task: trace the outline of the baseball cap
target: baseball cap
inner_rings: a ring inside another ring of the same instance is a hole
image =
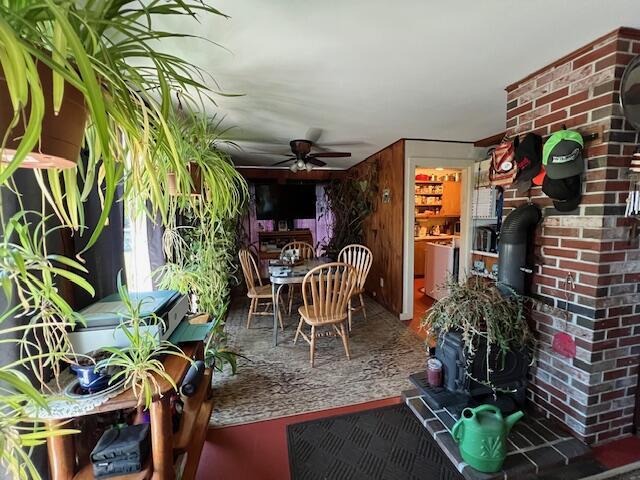
[[[570,130],[561,130],[551,135],[544,145],[542,161],[546,171],[546,176],[552,179],[562,179],[581,174],[584,170],[584,163],[582,157],[582,148],[584,144],[582,137],[578,132]]]
[[[580,203],[581,199],[581,176],[577,175],[562,179],[553,179],[546,175],[542,185],[542,189],[545,194],[553,200],[554,207],[559,211],[568,212],[576,209]]]
[[[542,138],[538,135],[534,133],[528,133],[516,149],[515,154],[515,159],[518,169],[518,173],[516,178],[516,182],[528,182],[538,175],[542,166]]]
[[[540,171],[532,180],[533,185],[541,186],[546,176],[546,172],[543,166],[542,165]]]

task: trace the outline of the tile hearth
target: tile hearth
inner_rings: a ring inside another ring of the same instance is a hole
[[[448,411],[444,408],[440,410],[432,409],[418,390],[403,391],[403,399],[432,436],[452,463],[466,479],[473,480],[538,478],[539,475],[549,471],[584,459],[590,455],[590,448],[560,428],[557,423],[531,412],[516,424],[508,438],[508,454],[502,471],[494,474],[487,474],[479,472],[467,465],[461,458],[458,447],[450,433],[452,427],[456,420],[457,413]]]

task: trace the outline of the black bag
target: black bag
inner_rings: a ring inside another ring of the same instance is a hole
[[[137,460],[117,459],[105,461],[93,464],[93,470],[95,478],[104,478],[129,474],[139,472],[142,470],[142,464]]]
[[[140,424],[128,426],[122,429],[112,428],[104,432],[91,454],[91,460],[94,464],[114,459],[123,460],[137,460],[139,464],[144,462],[150,450],[149,429],[149,424]]]

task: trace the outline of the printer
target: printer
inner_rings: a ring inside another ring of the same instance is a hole
[[[120,326],[120,322],[127,319],[127,309],[117,293],[108,296],[78,312],[87,321],[85,326],[78,324],[74,331],[69,332],[69,339],[75,352],[82,354],[101,348],[112,346],[123,348],[131,344]],[[189,308],[189,301],[187,296],[172,290],[148,292],[133,292],[129,294],[133,303],[141,305],[141,317],[145,319],[146,325],[141,327],[141,331],[148,331],[159,341],[168,339],[187,313]],[[154,315],[162,320],[154,321]]]

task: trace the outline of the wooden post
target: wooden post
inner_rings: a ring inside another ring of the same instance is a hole
[[[73,439],[71,435],[63,435],[51,437],[47,439],[47,448],[51,478],[53,480],[72,480],[75,473],[75,454],[74,450]],[[50,429],[54,429],[58,426],[59,422],[52,421],[47,423]]]
[[[153,467],[154,473],[153,478],[159,480],[174,480],[175,476],[173,461],[173,435],[170,404],[168,395],[165,396],[153,402],[150,407],[151,436]]]

